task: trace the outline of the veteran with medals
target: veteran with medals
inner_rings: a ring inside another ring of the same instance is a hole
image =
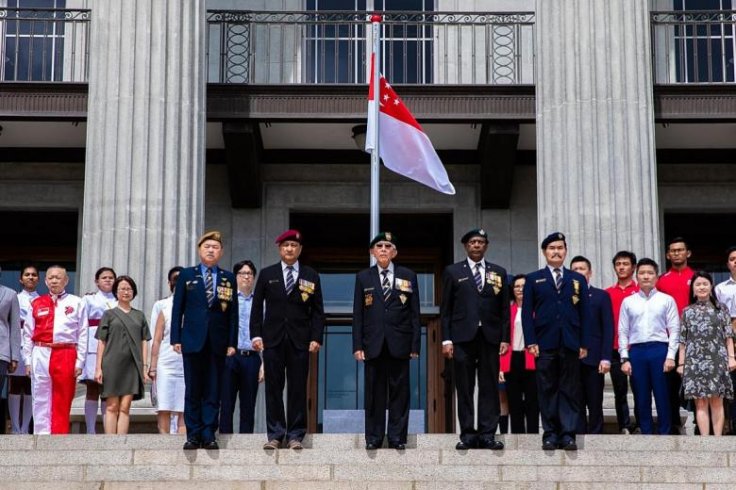
[[[587,348],[590,344],[591,324],[591,314],[587,281],[584,276],[563,266],[567,253],[567,246],[564,234],[556,232],[546,237],[540,245],[548,266],[527,275],[523,296],[522,321],[525,343],[529,352],[536,357],[536,370],[539,405],[544,430],[542,448],[546,450],[562,449],[577,450],[576,436],[581,410],[580,360],[587,356]]]
[[[407,268],[395,265],[393,261],[397,254],[395,234],[384,232],[377,235],[370,243],[370,252],[376,260],[377,264],[358,273],[356,277],[353,311],[353,350],[355,359],[364,362],[365,388],[365,432],[366,450],[380,449],[386,434],[389,448],[401,450],[406,448],[410,402],[410,359],[418,357],[420,349],[420,316],[418,283],[416,274]],[[386,412],[388,408],[388,425],[386,429]]]
[[[226,355],[237,347],[238,321],[238,302],[235,296],[235,278],[232,273],[217,266],[223,252],[221,232],[210,231],[198,239],[198,253],[201,261],[199,265],[182,269],[175,288],[172,309],[170,341],[175,351],[182,354],[184,367],[185,393],[184,419],[187,431],[187,439],[184,450],[203,449],[219,449],[215,434],[218,427],[218,417],[220,405],[221,381]]]
[[[455,447],[460,450],[475,448],[498,450],[504,448],[504,444],[494,439],[500,414],[498,387],[499,371],[499,357],[508,351],[510,339],[510,296],[506,269],[483,259],[488,247],[488,236],[484,229],[475,229],[466,233],[461,239],[467,254],[466,260],[448,266],[443,273],[443,290],[441,308],[441,320],[443,340],[443,355],[452,360],[457,398],[457,408],[460,425],[460,440]],[[478,381],[477,426],[474,400],[476,377]]]
[[[276,239],[281,261],[263,269],[257,280],[253,295],[250,322],[252,349],[262,351],[265,377],[267,438],[264,449],[277,449],[283,446],[292,449],[301,449],[307,426],[307,381],[310,353],[318,352],[322,343],[324,324],[324,311],[319,274],[313,269],[298,262],[302,249],[302,234],[296,230],[287,230]],[[288,382],[287,409],[285,413],[283,399],[284,384]]]

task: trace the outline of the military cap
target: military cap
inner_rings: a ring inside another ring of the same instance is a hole
[[[566,238],[562,233],[558,232],[553,232],[546,237],[541,243],[541,248],[542,250],[546,249],[549,244],[556,241],[562,241],[566,243]]]
[[[289,240],[298,242],[300,245],[302,242],[302,235],[299,231],[294,229],[291,229],[284,232],[277,237],[275,241],[276,244],[280,244],[285,241]]]
[[[488,234],[484,229],[480,228],[481,229],[474,229],[469,231],[461,237],[461,244],[465,244],[473,238],[478,237],[485,239],[486,242],[488,242]]]
[[[381,241],[386,241],[391,243],[396,247],[396,237],[393,233],[389,232],[381,232],[372,239],[370,243],[370,249],[377,243]]]
[[[209,231],[204,233],[199,239],[197,243],[198,247],[202,245],[205,241],[209,240],[213,240],[219,242],[222,246],[222,237],[221,232],[213,230],[214,231]]]

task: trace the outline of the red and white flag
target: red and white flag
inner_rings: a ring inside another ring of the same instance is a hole
[[[387,168],[445,194],[455,195],[455,190],[449,179],[448,175],[430,140],[398,95],[381,74],[380,83],[379,135],[379,155]],[[369,90],[368,120],[365,151],[370,153],[375,147],[375,136],[374,85],[372,75]]]

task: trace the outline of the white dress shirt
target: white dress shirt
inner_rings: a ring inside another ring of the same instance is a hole
[[[485,263],[484,259],[476,263],[469,257],[468,256],[467,260],[473,276],[474,279],[476,277],[475,276],[477,264],[480,264],[480,274],[483,281],[485,281]]]
[[[387,275],[390,286],[390,288],[393,288],[394,280],[394,266],[393,262],[390,262],[386,270],[389,270]],[[383,285],[383,269],[380,265],[376,265],[378,270],[381,285]]]
[[[678,348],[679,340],[680,323],[676,303],[672,297],[653,288],[648,295],[642,290],[624,299],[621,307],[618,326],[619,340],[619,353],[622,358],[628,358],[631,345],[648,342],[663,342],[668,343],[667,359],[674,360]]]
[[[733,276],[728,279],[718,284],[715,288],[715,293],[719,302],[724,304],[727,308],[729,315],[732,319],[736,318],[736,281]]]
[[[294,281],[295,287],[297,284],[297,279],[299,272],[299,263],[297,260],[291,267],[293,267],[293,271],[292,273]],[[289,267],[285,262],[281,261],[282,273],[283,274],[284,286],[285,287],[287,283],[287,277],[289,272],[287,268]]]
[[[522,309],[520,306],[517,310],[514,320],[514,333],[512,341],[512,351],[525,351],[525,346],[522,323],[522,316],[521,318]]]

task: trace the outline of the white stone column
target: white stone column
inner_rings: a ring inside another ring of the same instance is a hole
[[[537,38],[537,148],[538,234],[540,238],[553,231],[561,231],[567,235],[570,255],[583,254],[593,262],[595,284],[606,286],[613,282],[614,277],[610,261],[617,250],[628,249],[641,256],[659,259],[660,242],[654,128],[652,68],[648,3],[640,0],[536,0]]]
[[[128,2],[96,1],[92,3],[88,119],[84,199],[79,278],[80,292],[92,290],[94,271],[101,266],[113,266],[118,273],[131,275],[139,286],[138,305],[148,314],[154,300],[167,294],[165,274],[173,265],[191,265],[195,257],[196,236],[202,231],[204,202],[205,105],[205,0],[157,0]]]

